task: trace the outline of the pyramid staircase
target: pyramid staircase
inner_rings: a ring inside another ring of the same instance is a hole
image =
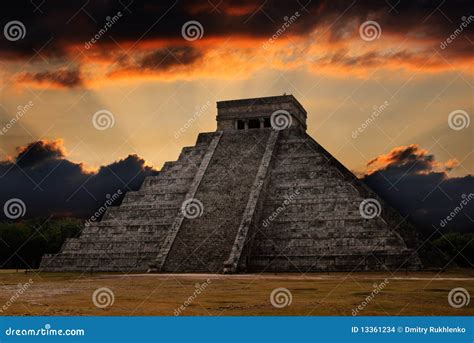
[[[195,196],[203,205],[203,216],[190,220],[185,220],[179,231],[171,250],[161,271],[166,272],[221,272],[232,248],[236,234],[248,200],[250,192],[266,147],[267,140],[270,134],[269,130],[250,130],[242,134],[238,132],[225,132],[213,156],[213,163],[209,165],[200,187]]]

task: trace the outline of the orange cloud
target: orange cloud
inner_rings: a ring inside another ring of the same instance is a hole
[[[57,70],[48,70],[35,73],[27,72],[19,74],[16,78],[17,83],[27,85],[38,88],[54,88],[56,89],[73,88],[83,85],[84,81],[80,71],[77,69],[70,69],[62,68]]]
[[[393,148],[389,153],[380,155],[376,157],[367,163],[367,169],[364,174],[366,175],[370,175],[376,172],[395,168],[401,170],[415,174],[428,174],[434,172],[445,172],[451,170],[459,165],[459,161],[456,159],[451,159],[445,162],[436,162],[434,156],[429,154],[427,150],[421,148],[416,144],[412,144],[407,146],[401,146]]]
[[[58,156],[63,157],[67,156],[66,150],[64,146],[64,139],[59,139],[51,140],[43,139],[32,143],[28,144],[30,145],[17,147],[16,149],[19,155],[24,153],[33,148],[40,149],[47,151],[54,152]]]
[[[119,46],[109,41],[99,42],[88,50],[77,44],[66,49],[71,58],[76,57],[80,69],[67,70],[63,69],[20,74],[16,79],[18,84],[44,88],[60,89],[78,87],[98,87],[110,82],[135,82],[145,80],[161,81],[190,80],[209,78],[225,80],[250,78],[255,73],[262,70],[301,70],[333,77],[346,77],[350,75],[363,79],[372,77],[375,72],[387,72],[400,74],[433,73],[456,70],[465,73],[473,73],[472,64],[469,54],[461,53],[451,46],[443,51],[438,48],[439,42],[431,38],[407,37],[398,33],[383,33],[379,39],[369,42],[363,40],[359,35],[358,27],[355,23],[341,32],[336,33],[329,27],[320,26],[317,30],[302,36],[296,27],[290,26],[275,39],[246,36],[219,37],[206,35],[200,40],[192,42],[185,42],[181,39],[145,39],[137,43],[130,41],[122,41]],[[275,31],[281,26],[275,25]]]

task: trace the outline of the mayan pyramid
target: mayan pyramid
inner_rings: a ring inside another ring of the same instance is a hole
[[[86,226],[79,237],[68,239],[58,254],[44,256],[40,268],[46,271],[197,272],[292,272],[329,271],[416,270],[422,267],[416,251],[416,232],[411,226],[306,133],[307,112],[292,95],[270,97],[217,102],[217,131],[209,133],[200,133],[195,146],[183,148],[177,161],[165,163],[158,175],[148,176],[138,191],[127,193],[120,206],[109,208],[101,220]]]

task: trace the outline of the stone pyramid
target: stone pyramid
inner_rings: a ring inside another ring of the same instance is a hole
[[[58,254],[44,256],[40,268],[46,271],[194,272],[279,272],[409,270],[421,269],[421,263],[416,251],[416,232],[410,225],[306,133],[307,112],[292,95],[217,102],[217,132],[199,134],[195,147],[184,147],[177,161],[165,163],[158,175],[147,177],[139,191],[127,193],[120,206],[109,208],[101,220],[85,227],[79,237],[68,239]]]

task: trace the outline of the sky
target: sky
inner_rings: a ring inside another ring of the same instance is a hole
[[[437,174],[444,180],[467,181],[474,172],[474,124],[469,124],[474,109],[473,86],[473,5],[468,1],[259,1],[68,1],[53,0],[41,3],[18,1],[2,9],[0,47],[0,160],[7,172],[19,157],[33,147],[46,149],[43,158],[66,160],[77,167],[80,175],[97,175],[103,167],[129,162],[145,174],[160,168],[165,161],[177,160],[182,147],[194,145],[199,132],[216,130],[216,101],[286,94],[293,94],[308,112],[308,133],[348,168],[362,178],[388,171],[392,167],[421,161],[426,168],[402,170],[395,180],[415,170],[417,175]],[[412,158],[395,158],[402,151]],[[27,170],[18,169],[19,176]]]

